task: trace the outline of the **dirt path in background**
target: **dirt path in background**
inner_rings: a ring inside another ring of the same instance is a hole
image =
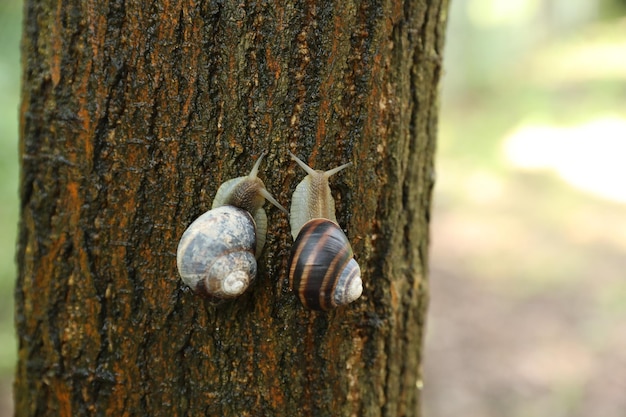
[[[453,260],[463,259],[462,246],[450,234],[446,239],[445,224],[434,222],[432,230],[433,242],[430,274],[431,300],[427,330],[425,360],[424,417],[515,417],[542,416],[559,417],[624,417],[626,410],[626,319],[625,308],[626,258],[615,251],[613,268],[623,268],[625,279],[615,283],[615,270],[584,279],[575,279],[557,286],[536,289],[528,294],[503,290],[504,276],[498,284],[475,275],[468,266]],[[617,295],[621,291],[621,300],[612,312],[601,300],[612,285]],[[599,272],[609,268],[610,260],[599,258]],[[510,259],[510,267],[513,272],[521,259]],[[445,222],[450,215],[434,216]],[[554,263],[568,260],[556,259]]]

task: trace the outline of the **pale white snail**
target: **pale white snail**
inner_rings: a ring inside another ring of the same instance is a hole
[[[260,255],[264,245],[267,226],[267,216],[262,207],[266,199],[287,214],[286,209],[276,201],[266,189],[263,183],[257,176],[259,167],[264,154],[262,154],[255,163],[249,175],[228,180],[219,187],[213,202],[212,209],[199,216],[183,233],[177,249],[177,267],[182,280],[197,293],[208,298],[221,299],[235,298],[245,292],[256,276],[257,270],[256,260]]]
[[[289,264],[289,278],[290,286],[305,307],[315,310],[326,310],[353,302],[361,296],[363,288],[360,267],[353,257],[353,252],[347,237],[338,225],[335,214],[335,205],[327,178],[352,164],[345,164],[325,172],[314,170],[290,152],[291,157],[307,172],[307,176],[299,183],[292,197],[290,216],[291,233],[294,238]]]

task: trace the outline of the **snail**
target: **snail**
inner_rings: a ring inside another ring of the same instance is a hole
[[[213,201],[212,209],[199,216],[185,231],[180,240],[177,251],[177,267],[183,282],[201,296],[218,300],[234,298],[244,293],[256,276],[257,268],[256,261],[264,247],[267,224],[266,213],[262,207],[266,199],[287,214],[286,209],[276,201],[266,189],[263,183],[257,176],[263,153],[255,163],[249,175],[228,180],[220,186]]]
[[[353,259],[353,252],[347,237],[338,225],[335,214],[335,205],[328,182],[330,176],[351,165],[351,162],[325,172],[314,170],[290,152],[291,158],[309,174],[296,187],[292,199],[290,218],[291,231],[294,241],[289,262],[289,280],[290,286],[305,307],[315,310],[326,310],[351,303],[360,297],[363,289],[359,264]]]

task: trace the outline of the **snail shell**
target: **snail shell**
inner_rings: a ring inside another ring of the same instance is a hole
[[[362,292],[362,285],[359,266],[353,257],[353,253],[350,243],[341,229],[333,222],[327,219],[318,218],[308,221],[302,228],[292,247],[289,272],[291,288],[297,293],[303,305],[314,310],[325,310],[350,303],[359,298]]]
[[[223,206],[206,212],[194,221],[182,235],[177,252],[177,266],[182,279],[187,285],[200,295],[222,299],[237,297],[245,291],[256,276],[257,268],[255,256],[256,240],[255,225],[252,216],[245,210],[232,206]]]
[[[290,221],[292,235],[295,239],[289,262],[289,278],[290,286],[305,307],[315,310],[324,310],[348,304],[359,298],[363,290],[360,267],[353,257],[353,252],[347,237],[338,225],[335,214],[335,206],[328,182],[328,177],[351,165],[349,163],[325,172],[314,170],[290,152],[291,157],[309,174],[297,185],[292,198]]]
[[[257,271],[256,260],[260,255],[264,245],[267,226],[267,216],[262,207],[266,199],[286,213],[285,209],[269,194],[263,183],[257,176],[259,166],[264,154],[261,154],[249,175],[228,180],[219,187],[213,202],[212,209],[203,214],[192,223],[182,235],[177,251],[177,267],[182,280],[198,294],[209,298],[220,299],[234,298],[242,294],[255,279]]]

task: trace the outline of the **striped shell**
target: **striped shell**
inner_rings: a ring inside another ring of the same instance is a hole
[[[291,255],[289,263],[289,280],[291,288],[296,292],[301,302],[305,307],[315,310],[326,310],[350,303],[359,298],[363,290],[360,269],[353,257],[353,252],[350,244],[346,236],[337,224],[327,219],[316,218],[309,221],[303,225],[292,247]]]
[[[247,211],[231,206],[222,206],[206,212],[195,220],[184,232],[179,243],[177,251],[177,267],[183,281],[197,293],[208,298],[227,299],[236,297],[242,294],[256,277],[257,269],[255,256],[256,244],[255,224],[253,218]]]

